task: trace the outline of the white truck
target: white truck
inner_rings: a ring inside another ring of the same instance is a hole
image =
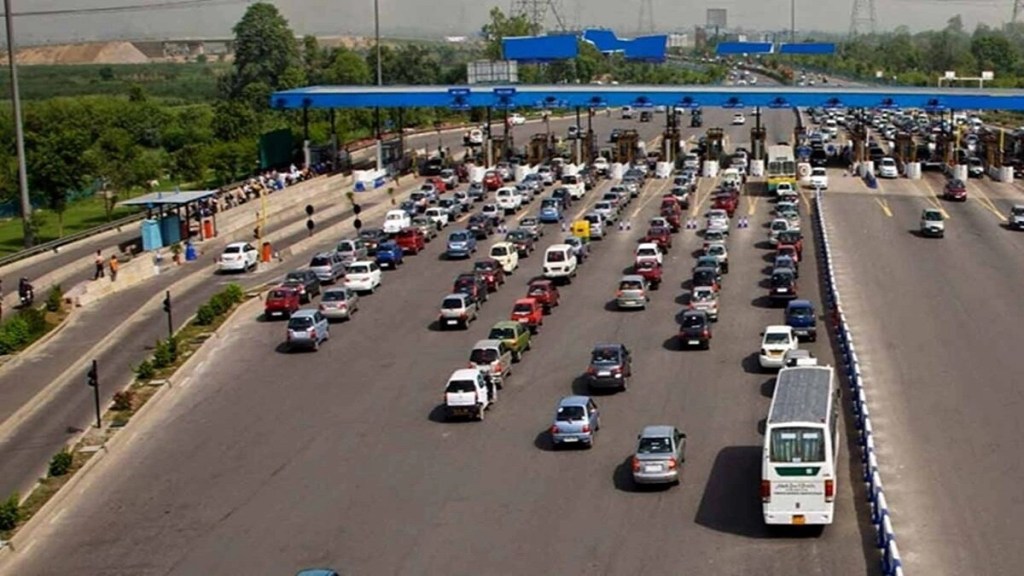
[[[386,213],[383,225],[383,231],[390,235],[397,235],[403,229],[411,226],[411,217],[405,210],[391,210]]]
[[[449,377],[445,389],[445,414],[448,419],[459,418],[471,418],[482,421],[485,417],[485,413],[497,399],[496,387],[480,368],[465,368],[457,370]]]

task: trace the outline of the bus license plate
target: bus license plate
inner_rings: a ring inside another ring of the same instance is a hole
[[[802,525],[806,524],[806,519],[804,515],[796,515],[792,516],[792,524],[795,525]]]

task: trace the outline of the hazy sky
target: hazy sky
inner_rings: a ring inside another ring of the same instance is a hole
[[[16,18],[16,40],[22,44],[127,38],[131,39],[196,38],[227,36],[248,5],[247,0],[191,0],[192,6],[103,13],[33,16],[27,15]],[[404,36],[469,35],[480,29],[493,2],[466,0],[380,0],[383,33]],[[689,31],[704,21],[706,8],[727,8],[729,25],[761,29],[789,29],[790,0],[653,0],[655,21],[658,31]],[[884,30],[905,24],[913,30],[942,27],[949,18],[959,13],[970,30],[979,22],[996,26],[1009,19],[1013,0],[875,0],[879,27]],[[275,0],[298,34],[332,35],[370,33],[373,28],[373,0]],[[557,0],[568,22],[611,27],[623,35],[631,34],[638,28],[641,0]],[[847,31],[853,0],[796,0],[798,29]],[[132,5],[165,4],[182,0],[12,0],[14,13]],[[505,0],[497,5],[508,11],[512,0]]]

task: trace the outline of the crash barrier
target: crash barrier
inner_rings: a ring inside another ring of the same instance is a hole
[[[865,484],[872,522],[876,530],[876,545],[880,552],[882,573],[886,576],[903,576],[903,568],[875,450],[875,440],[865,388],[852,332],[847,323],[834,273],[833,261],[828,234],[824,224],[825,210],[821,189],[815,191],[815,207],[813,221],[813,230],[817,237],[819,267],[826,289],[825,311],[841,356],[838,363],[849,387],[852,411],[855,419],[863,469],[862,478]]]

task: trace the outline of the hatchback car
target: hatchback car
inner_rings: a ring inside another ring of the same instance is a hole
[[[587,384],[591,389],[612,388],[624,391],[628,388],[628,380],[631,376],[631,353],[624,344],[619,343],[615,344],[599,344],[592,350],[590,363],[585,374]]]
[[[638,436],[637,448],[631,461],[632,476],[636,484],[679,484],[681,480],[681,469],[685,459],[686,435],[673,426],[663,425],[645,426]]]
[[[680,324],[680,329],[677,336],[680,346],[684,348],[696,346],[706,350],[709,349],[712,336],[711,320],[706,311],[697,309],[692,310],[687,310],[683,313]]]
[[[450,259],[461,258],[469,258],[472,254],[476,252],[476,236],[466,230],[455,230],[449,234],[447,242],[445,256]]]
[[[345,287],[334,287],[324,290],[319,307],[320,312],[329,320],[349,320],[358,309],[359,305],[359,296],[355,291]]]
[[[784,268],[777,268],[772,271],[769,283],[769,288],[768,295],[770,300],[775,301],[789,301],[798,297],[796,276],[793,270]]]
[[[535,240],[538,240],[544,236],[544,224],[536,217],[529,216],[521,219],[518,226],[518,229],[527,230],[532,234]]]
[[[719,280],[720,276],[716,268],[708,267],[699,267],[693,270],[691,281],[691,288],[703,287],[709,287],[718,292],[721,287]]]
[[[688,308],[691,310],[697,310],[704,311],[712,322],[717,322],[719,315],[719,301],[718,294],[712,287],[695,287],[690,294]]]
[[[304,303],[310,302],[312,298],[320,294],[321,290],[321,284],[317,275],[310,269],[291,271],[285,276],[284,283],[295,285],[299,288],[300,297]]]
[[[786,324],[792,328],[795,335],[799,338],[803,337],[810,341],[816,341],[816,325],[817,319],[814,305],[808,300],[799,299],[790,301],[787,305],[785,313]]]
[[[330,338],[330,327],[327,319],[319,310],[309,309],[303,309],[295,312],[288,321],[286,341],[288,350],[293,350],[297,348],[310,348],[318,351],[320,343]]]
[[[264,300],[264,314],[265,318],[270,319],[278,317],[288,318],[301,307],[301,300],[299,292],[296,287],[288,286],[279,286],[270,290],[267,294]]]
[[[314,272],[321,283],[335,283],[340,277],[344,276],[346,265],[344,258],[338,252],[322,252],[313,256],[310,262],[309,269]]]
[[[947,181],[947,182],[944,188],[944,196],[946,200],[961,201],[967,202],[967,190],[966,185],[962,180],[954,178]]]
[[[489,291],[493,292],[506,282],[506,274],[500,262],[492,258],[486,258],[475,262],[473,268],[474,273],[481,275],[486,281]]]
[[[363,260],[367,258],[369,252],[363,239],[361,238],[351,238],[347,239],[342,239],[336,246],[335,251],[342,259],[346,264],[359,260]]]
[[[438,326],[440,330],[457,327],[468,329],[470,323],[476,320],[477,316],[478,307],[475,301],[473,301],[469,295],[462,293],[454,293],[445,296],[441,303],[438,321]]]
[[[636,308],[645,309],[649,301],[648,288],[648,284],[644,276],[638,275],[625,275],[620,279],[615,298],[616,306],[620,309],[632,309]]]
[[[945,229],[944,222],[945,219],[943,214],[940,210],[932,208],[926,208],[922,211],[919,230],[922,236],[943,238]]]
[[[575,395],[562,398],[557,405],[553,423],[549,430],[553,447],[558,448],[569,445],[577,445],[581,444],[591,449],[594,444],[595,434],[600,428],[600,412],[595,402],[590,397]]]

